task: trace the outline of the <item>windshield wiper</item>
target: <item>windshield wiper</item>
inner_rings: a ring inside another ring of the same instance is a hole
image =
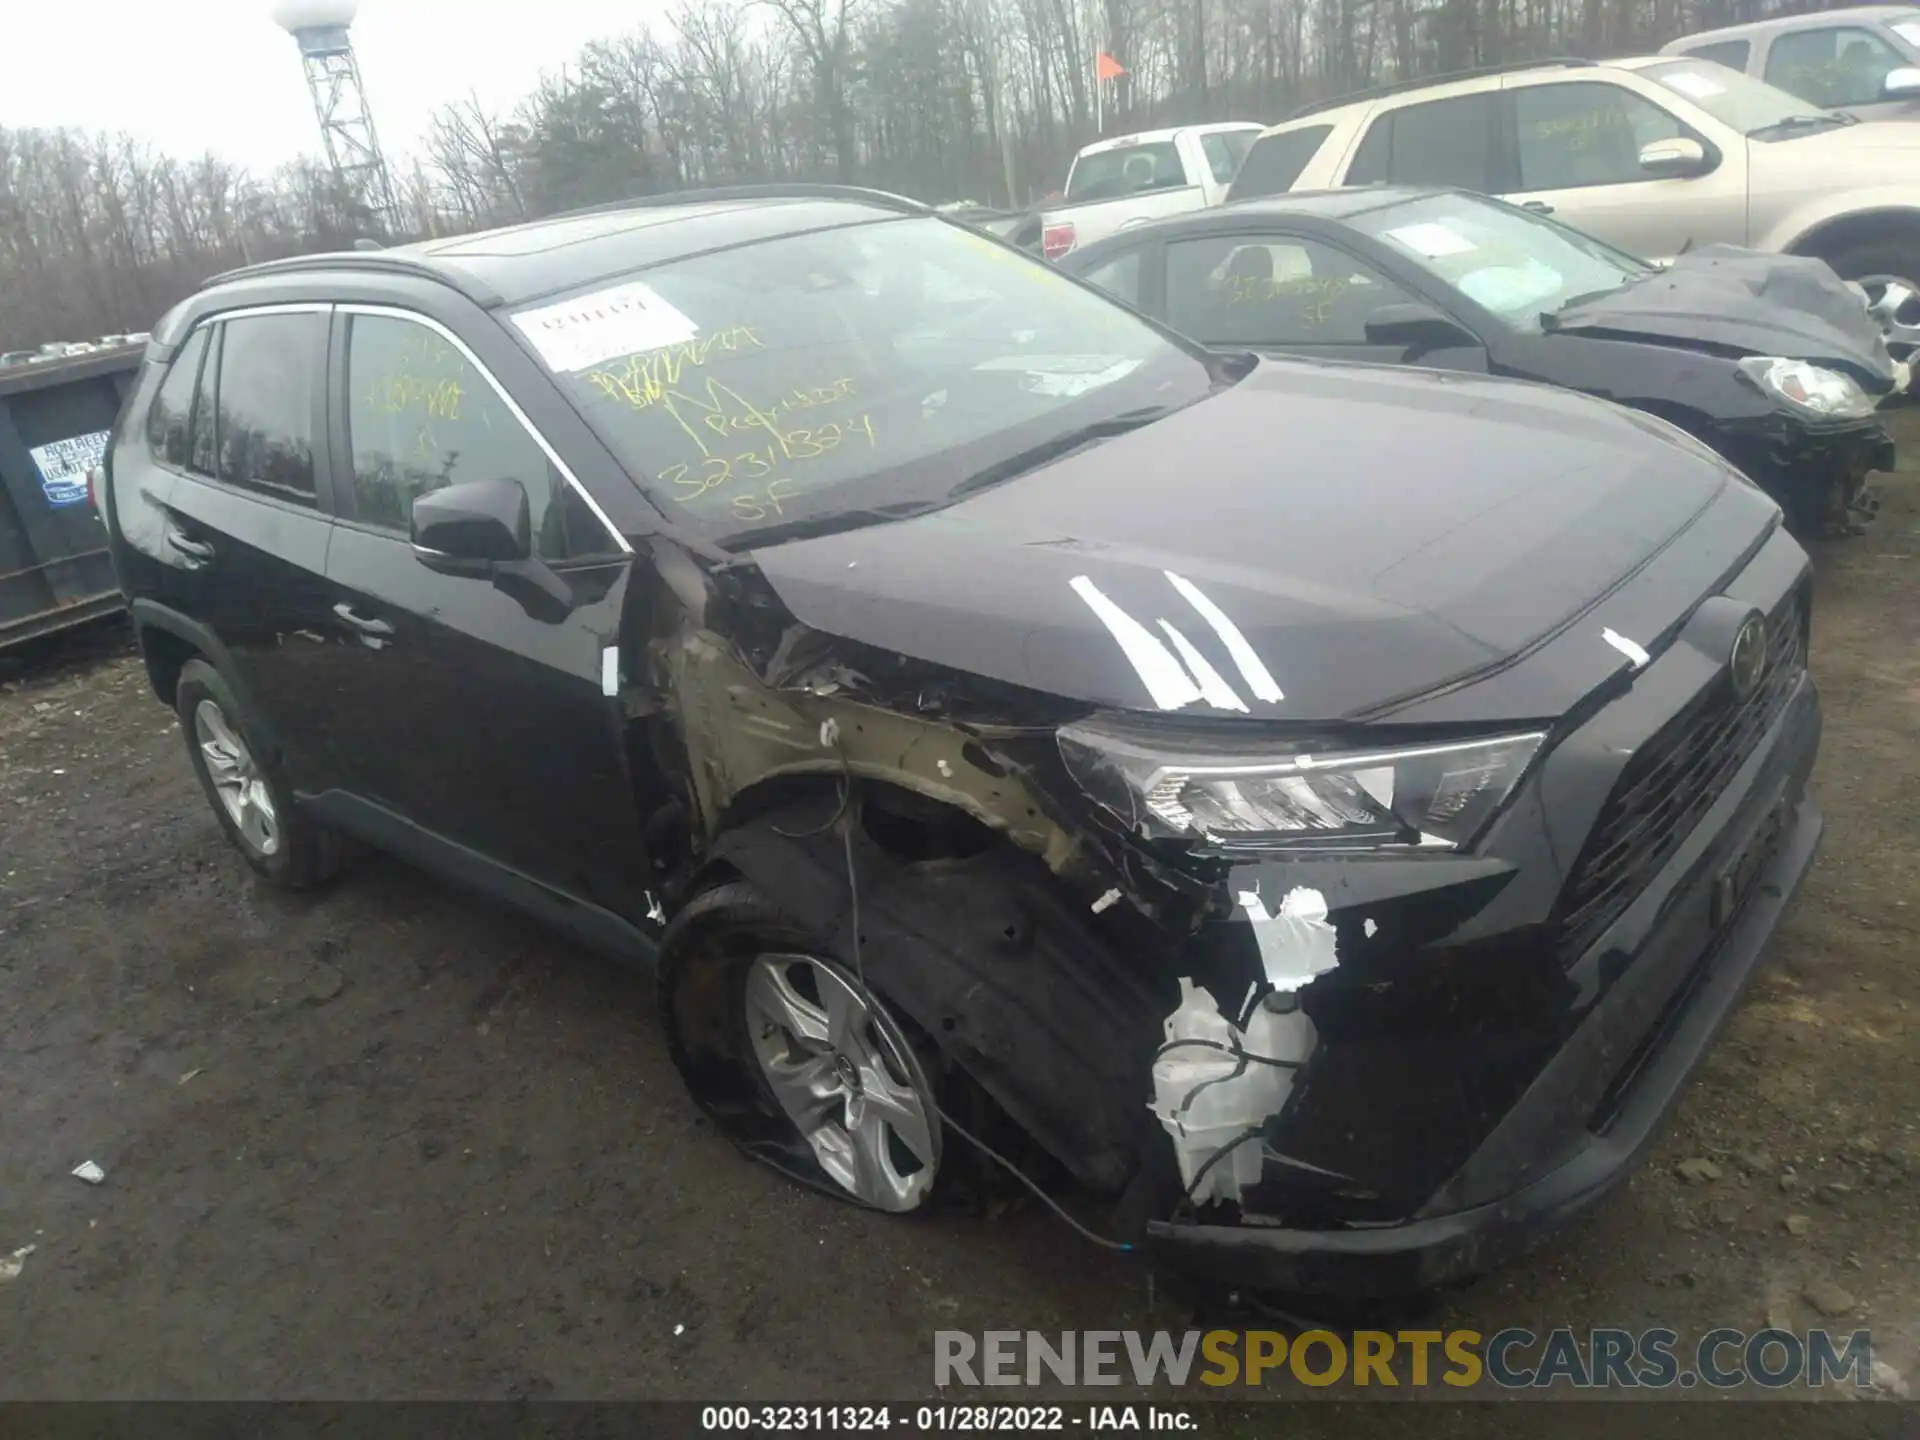
[[[1780,132],[1848,125],[1858,122],[1856,117],[1837,114],[1818,115],[1795,114],[1759,127],[1748,133],[1750,137],[1763,135],[1769,132]]]
[[[748,551],[795,540],[808,539],[911,518],[941,507],[942,501],[914,500],[867,508],[836,511],[794,519],[729,536],[719,542],[720,548],[730,552]]]
[[[1142,428],[1173,412],[1176,406],[1158,405],[1129,411],[1070,430],[1005,458],[964,478],[947,493],[949,500],[979,491],[1063,457],[1092,443]]]

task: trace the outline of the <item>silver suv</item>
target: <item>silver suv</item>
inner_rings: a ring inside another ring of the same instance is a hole
[[[1879,5],[1786,16],[1708,31],[1670,42],[1661,53],[1712,61],[1755,76],[1818,107],[1840,110],[1864,119],[1920,119],[1920,6]]]
[[[1693,246],[1717,242],[1816,256],[1873,292],[1896,282],[1920,290],[1920,124],[1856,120],[1819,109],[1745,74],[1701,59],[1643,57],[1604,63],[1566,61],[1479,72],[1440,83],[1395,87],[1311,108],[1264,132],[1242,166],[1228,199],[1381,182],[1457,186],[1494,194],[1558,218],[1641,257],[1663,262]]]

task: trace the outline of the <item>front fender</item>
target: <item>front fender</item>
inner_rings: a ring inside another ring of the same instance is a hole
[[[1779,253],[1809,253],[1802,247],[1822,228],[1839,220],[1863,220],[1875,215],[1920,226],[1920,185],[1898,184],[1846,191],[1811,199],[1794,208],[1756,239],[1754,249]]]

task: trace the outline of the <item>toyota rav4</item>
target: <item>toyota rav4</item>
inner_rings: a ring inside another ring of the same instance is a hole
[[[1807,789],[1821,718],[1808,670],[1809,564],[1772,501],[1717,455],[1659,420],[1564,390],[1455,373],[1208,354],[1035,257],[892,196],[826,188],[684,195],[407,247],[279,261],[223,276],[164,317],[111,447],[102,505],[154,691],[179,715],[188,757],[233,845],[269,881],[313,885],[356,843],[384,848],[656,968],[669,1047],[695,1098],[745,1151],[831,1193],[892,1212],[925,1208],[985,1153],[1072,1201],[1082,1228],[1241,1284],[1364,1295],[1431,1286],[1489,1265],[1597,1200],[1641,1152],[1738,997],[1812,856],[1821,821]]]

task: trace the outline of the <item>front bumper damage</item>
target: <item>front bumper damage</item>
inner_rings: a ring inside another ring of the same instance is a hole
[[[1248,864],[1229,883],[1242,892],[1319,885],[1340,935],[1340,966],[1300,992],[1317,1040],[1284,1108],[1263,1125],[1261,1178],[1239,1194],[1237,1224],[1217,1219],[1234,1207],[1186,1208],[1147,1226],[1148,1246],[1171,1264],[1236,1286],[1361,1297],[1412,1293],[1476,1273],[1525,1250],[1602,1199],[1647,1148],[1737,1003],[1813,858],[1823,821],[1807,786],[1821,731],[1819,699],[1804,668],[1804,639],[1773,674],[1767,714],[1708,725],[1721,680],[1683,638],[1639,674],[1635,685],[1549,752],[1476,859],[1333,865]],[[1623,864],[1619,848],[1595,855],[1590,830],[1615,848],[1638,843],[1646,832],[1618,825],[1623,796],[1647,806],[1639,821],[1677,831],[1646,883],[1613,896],[1580,883],[1596,863]],[[1686,777],[1714,784],[1690,806],[1653,790]],[[1712,771],[1714,739],[1747,747]],[[1797,611],[1801,598],[1772,601],[1776,616]],[[1558,854],[1573,868],[1563,883],[1551,858]]]
[[[1756,893],[1729,927],[1716,936],[1707,925],[1713,887],[1703,879],[1675,887],[1671,919],[1632,963],[1635,977],[1589,1016],[1462,1170],[1525,1176],[1513,1189],[1468,1208],[1448,1210],[1442,1200],[1403,1222],[1341,1228],[1150,1222],[1151,1248],[1179,1268],[1237,1286],[1362,1297],[1409,1294],[1466,1277],[1520,1255],[1594,1206],[1624,1179],[1652,1141],[1737,1004],[1814,856],[1823,821],[1817,805],[1804,791],[1804,770],[1783,790],[1760,785],[1735,808],[1741,819],[1766,824],[1784,807],[1787,828],[1760,876]],[[1818,729],[1818,711],[1810,693],[1784,725],[1797,740]],[[1542,1144],[1561,1133],[1561,1119],[1571,1118],[1573,1139],[1545,1170],[1537,1169]],[[1735,851],[1740,841],[1700,847],[1693,869],[1706,876],[1714,853]],[[1651,1043],[1637,1044],[1652,1017]],[[1620,1052],[1632,1054],[1623,1071]]]
[[[704,722],[687,733],[725,737],[694,766],[698,810],[724,816],[699,872],[743,875],[843,964],[858,958],[877,994],[1104,1206],[1104,1227],[1181,1268],[1239,1285],[1381,1297],[1460,1279],[1522,1250],[1603,1197],[1647,1146],[1730,1013],[1811,861],[1822,821],[1806,787],[1820,736],[1820,702],[1805,669],[1810,586],[1804,553],[1778,530],[1647,659],[1563,725],[1472,852],[1405,855],[1177,857],[1074,815],[1051,724],[962,724],[960,697],[856,673],[846,644],[806,659],[789,646],[749,668],[697,634],[661,645],[680,707]],[[1189,1154],[1169,1138],[1162,1063],[1182,1034],[1290,1061],[1284,1085],[1273,1076],[1192,1121]],[[1756,608],[1773,626],[1764,683],[1735,704],[1726,660],[1732,635]],[[970,816],[976,840],[935,847],[891,832],[915,802]],[[1230,1128],[1258,1134],[1197,1184],[1207,1124],[1219,1151]],[[808,1154],[771,1140],[760,1158],[807,1179]],[[1215,1024],[1167,1028],[1202,987]],[[1470,692],[1424,705],[1451,721],[1481,713]],[[734,776],[773,771],[781,781],[742,790]],[[1263,989],[1284,1000],[1255,1013]]]
[[[1815,425],[1776,412],[1758,420],[1729,421],[1718,426],[1716,447],[1780,503],[1802,534],[1855,534],[1875,510],[1866,482],[1870,474],[1891,472],[1897,463],[1895,441],[1879,418]]]

